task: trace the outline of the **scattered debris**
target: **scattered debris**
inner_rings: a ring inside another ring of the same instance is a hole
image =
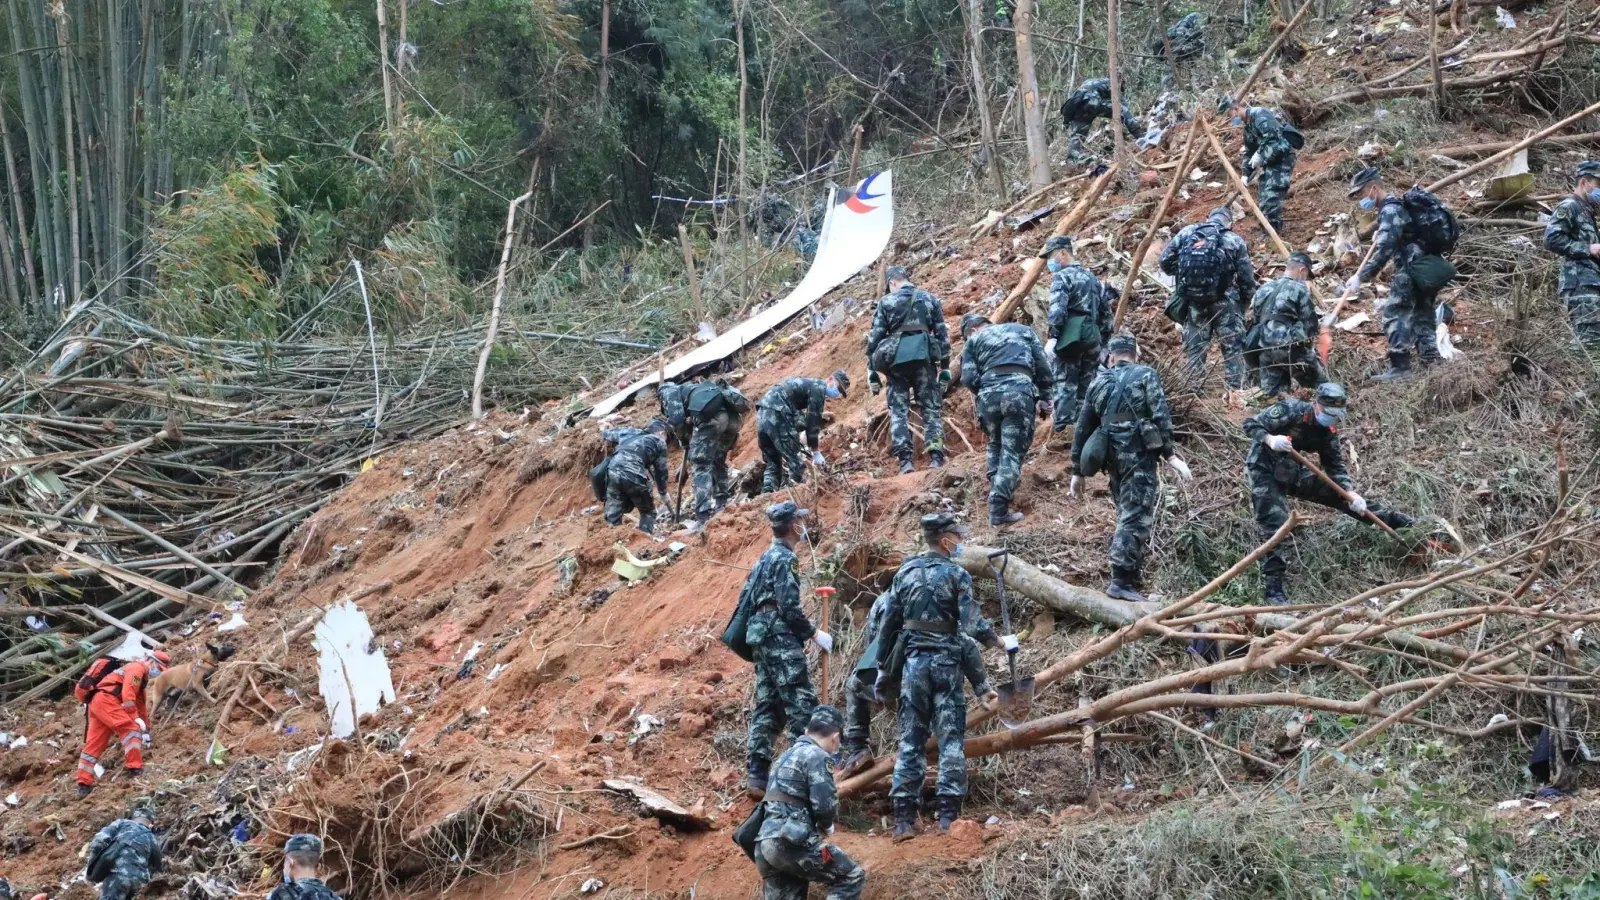
[[[334,737],[347,737],[355,731],[359,717],[376,711],[385,703],[394,701],[395,694],[388,664],[380,646],[376,644],[371,626],[361,609],[347,599],[331,608],[315,628],[320,670],[319,689],[326,703]]]
[[[705,814],[692,812],[646,786],[627,779],[609,779],[602,782],[602,788],[629,796],[637,800],[645,812],[671,825],[688,830],[706,830],[712,827],[714,818]]]

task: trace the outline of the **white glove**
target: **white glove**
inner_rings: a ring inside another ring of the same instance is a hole
[[[1019,642],[1016,634],[1009,634],[1001,637],[1001,647],[1008,653],[1016,652],[1019,648]]]
[[[1267,435],[1266,442],[1269,448],[1278,452],[1287,452],[1293,449],[1292,439],[1284,435]]]
[[[1349,496],[1348,506],[1350,510],[1354,512],[1358,515],[1366,514],[1367,508],[1366,500],[1358,494],[1351,492]]]
[[[1070,478],[1068,490],[1068,496],[1074,498],[1081,498],[1082,494],[1082,476],[1074,475]]]
[[[831,836],[835,833],[835,825],[830,824],[826,832]]]
[[[813,464],[820,467],[826,464],[826,459],[820,450],[814,450],[811,458],[813,463]]]
[[[824,651],[830,653],[833,645],[833,640],[830,634],[819,630],[815,632],[812,639],[816,645]]]
[[[1184,460],[1175,456],[1168,458],[1167,463],[1177,474],[1182,482],[1188,483],[1193,481],[1192,472]]]
[[[1045,342],[1044,347],[1045,353],[1048,355],[1053,353],[1056,345],[1056,338],[1051,338]]]
[[[146,721],[136,716],[134,720],[136,726],[136,730],[142,733],[144,732],[148,732],[148,727]]]
[[[1258,151],[1248,160],[1248,167],[1252,170],[1258,170],[1262,167],[1263,161],[1260,152]]]
[[[1441,357],[1447,361],[1455,358],[1460,352],[1453,345],[1448,325],[1440,321],[1436,326],[1435,337],[1435,345]]]
[[[1350,277],[1345,286],[1345,293],[1353,294],[1358,290],[1362,282],[1359,274]]]

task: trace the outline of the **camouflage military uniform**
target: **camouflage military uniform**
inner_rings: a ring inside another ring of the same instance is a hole
[[[268,895],[267,900],[341,900],[320,878],[309,877],[298,879],[290,884],[280,884]]]
[[[753,650],[756,673],[753,707],[750,714],[747,749],[750,772],[764,775],[772,759],[772,750],[778,731],[786,725],[791,738],[799,738],[818,700],[808,670],[804,644],[817,631],[800,606],[799,558],[782,540],[774,539],[746,580],[739,604],[750,603],[752,610],[745,639]]]
[[[879,646],[892,648],[903,639],[905,658],[900,675],[900,739],[891,792],[896,801],[919,804],[926,770],[926,743],[932,733],[940,747],[936,795],[957,800],[966,795],[967,779],[964,745],[966,714],[962,664],[967,636],[980,634],[982,620],[973,596],[972,577],[950,558],[934,550],[903,562],[894,579]]]
[[[1099,367],[1099,348],[1111,333],[1112,310],[1103,284],[1085,267],[1074,262],[1053,275],[1049,288],[1051,300],[1048,315],[1048,337],[1052,345],[1055,367],[1053,402],[1054,431],[1060,432],[1076,421],[1078,405]]]
[[[914,449],[909,422],[909,405],[912,394],[921,410],[925,452],[942,456],[944,452],[942,411],[943,391],[937,375],[949,367],[950,343],[942,306],[937,296],[908,284],[878,301],[866,346],[868,367],[886,375],[887,403],[893,452],[901,464],[913,461]]]
[[[1197,391],[1204,379],[1207,353],[1214,338],[1222,350],[1226,385],[1232,390],[1242,389],[1245,382],[1243,298],[1252,297],[1256,289],[1256,278],[1245,241],[1224,227],[1221,232],[1222,255],[1219,260],[1222,269],[1220,281],[1214,292],[1198,292],[1179,281],[1175,290],[1187,294],[1187,316],[1183,329],[1183,341],[1189,373]],[[1160,265],[1163,272],[1179,277],[1179,250],[1193,230],[1207,223],[1196,223],[1185,227],[1161,252]]]
[[[612,526],[619,525],[626,513],[637,509],[640,514],[639,529],[648,533],[653,532],[656,521],[656,504],[651,489],[652,477],[663,501],[667,498],[668,467],[666,442],[659,436],[634,429],[615,429],[605,433],[606,440],[617,442],[617,448],[611,455],[607,469],[604,510],[605,521]]]
[[[827,900],[855,900],[862,895],[867,873],[836,846],[824,843],[823,837],[837,819],[838,801],[830,757],[807,735],[801,735],[772,768],[765,800],[765,818],[757,838],[756,867],[764,882],[764,900],[805,900],[809,883],[828,885]]]
[[[118,819],[100,830],[91,841],[89,855],[93,857],[100,853],[115,853],[110,874],[100,885],[99,900],[132,900],[149,882],[153,874],[162,869],[162,857],[159,840],[148,825],[135,819]]]
[[[1296,150],[1286,134],[1286,127],[1271,110],[1261,107],[1250,107],[1245,111],[1242,159],[1242,174],[1247,183],[1257,170],[1251,163],[1254,158],[1259,160],[1258,202],[1263,213],[1276,232],[1283,232],[1283,207],[1290,185],[1290,178],[1296,163]]]
[[[1270,397],[1286,392],[1291,387],[1291,379],[1297,379],[1303,387],[1313,388],[1328,379],[1313,346],[1313,337],[1318,331],[1318,317],[1314,301],[1306,284],[1288,276],[1282,276],[1258,288],[1252,303],[1253,326],[1247,337],[1247,344],[1259,370],[1259,388]]]
[[[1095,121],[1100,118],[1110,119],[1112,112],[1110,97],[1110,82],[1107,77],[1087,80],[1068,96],[1063,105],[1062,111],[1063,121],[1069,131],[1069,158],[1078,163],[1092,158],[1083,145],[1083,140],[1089,133]],[[1132,115],[1124,103],[1120,111],[1125,134],[1134,139],[1146,131]]]
[[[1165,54],[1166,45],[1170,44],[1174,60],[1181,60],[1200,55],[1206,50],[1205,16],[1197,11],[1186,15],[1167,29],[1165,42],[1161,37],[1155,38],[1149,45],[1149,52],[1153,55],[1161,56]]]
[[[965,344],[961,362],[962,383],[976,394],[976,412],[987,439],[987,474],[989,478],[991,515],[997,507],[1009,507],[1018,484],[1023,460],[1031,446],[1035,428],[1035,408],[1040,397],[1048,395],[1052,387],[1050,363],[1036,334],[1030,328],[1014,323],[991,325],[972,334]]]
[[[1441,358],[1434,338],[1437,292],[1424,292],[1412,279],[1407,267],[1427,253],[1417,241],[1412,217],[1398,196],[1387,195],[1381,204],[1377,229],[1373,239],[1374,250],[1367,264],[1359,273],[1362,282],[1369,282],[1392,260],[1395,266],[1388,301],[1383,308],[1383,325],[1391,358],[1404,357],[1408,364],[1412,351],[1425,363],[1439,362]]]
[[[718,398],[699,412],[690,411],[693,430],[687,453],[692,472],[696,519],[703,523],[716,510],[727,504],[730,492],[727,458],[737,442],[743,419],[749,408],[748,400],[735,388],[724,383],[707,382],[695,387],[696,391],[718,390]],[[691,394],[691,403],[697,399]]]
[[[778,383],[764,395],[757,408],[758,445],[765,464],[762,492],[771,493],[791,483],[803,483],[807,458],[802,451],[799,432],[804,424],[806,447],[813,451],[818,450],[826,393],[826,380],[807,377],[793,377]]]
[[[1575,197],[1568,197],[1559,203],[1553,213],[1543,237],[1543,244],[1546,249],[1562,257],[1558,293],[1568,310],[1575,331],[1581,343],[1592,349],[1600,348],[1600,262],[1588,252],[1591,244],[1600,243],[1600,231],[1597,227],[1594,206]]]
[[[1091,385],[1076,426],[1071,456],[1073,471],[1080,471],[1083,447],[1096,428],[1105,428],[1110,439],[1106,469],[1118,514],[1118,524],[1110,546],[1110,563],[1114,575],[1121,573],[1121,581],[1131,587],[1138,586],[1154,520],[1154,510],[1157,488],[1157,460],[1174,456],[1175,448],[1167,400],[1158,375],[1152,367],[1122,359],[1113,367],[1102,372]],[[1120,386],[1122,397],[1117,411],[1110,408]]]
[[[1255,519],[1263,534],[1269,536],[1282,526],[1289,514],[1286,497],[1297,497],[1338,510],[1358,519],[1366,520],[1349,509],[1344,500],[1308,469],[1288,455],[1271,450],[1265,442],[1268,435],[1290,436],[1296,450],[1307,456],[1316,454],[1323,472],[1348,491],[1354,490],[1343,460],[1340,439],[1335,428],[1323,425],[1316,420],[1313,403],[1297,399],[1284,399],[1245,421],[1243,429],[1253,442],[1245,461]],[[1267,576],[1280,576],[1288,569],[1284,556],[1294,539],[1292,535],[1261,561],[1262,573]],[[1368,499],[1368,509],[1391,526],[1397,528],[1412,524],[1409,518]]]
[[[693,424],[688,415],[687,404],[688,395],[693,386],[679,384],[672,382],[666,382],[658,388],[658,401],[662,417],[668,424],[668,435],[676,441],[680,448],[687,448],[692,435]]]

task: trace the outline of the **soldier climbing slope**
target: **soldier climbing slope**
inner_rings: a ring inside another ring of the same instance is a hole
[[[1074,163],[1086,163],[1092,161],[1093,157],[1084,146],[1083,141],[1088,135],[1095,121],[1100,118],[1111,119],[1110,78],[1097,78],[1085,81],[1065,99],[1062,109],[1063,121],[1069,132],[1068,157]],[[1131,139],[1141,136],[1145,131],[1123,103],[1120,113],[1125,134]]]
[[[796,484],[804,482],[806,461],[801,451],[800,432],[804,428],[806,446],[811,450],[813,463],[820,466],[826,462],[819,448],[825,401],[847,396],[850,381],[844,370],[837,370],[827,379],[793,377],[780,382],[769,390],[757,405],[758,445],[765,464],[763,492],[770,493],[792,483]]]
[[[818,705],[810,716],[803,733],[772,768],[770,785],[763,800],[765,816],[757,836],[755,862],[764,884],[764,900],[805,900],[809,883],[816,883],[828,886],[827,900],[857,900],[864,890],[867,873],[839,848],[824,841],[825,836],[832,833],[839,806],[831,759],[839,751],[842,720],[834,706]]]
[[[1317,308],[1306,283],[1310,276],[1312,261],[1306,253],[1297,251],[1291,254],[1284,275],[1258,288],[1252,302],[1253,324],[1246,337],[1247,359],[1259,372],[1259,388],[1267,396],[1277,396],[1289,390],[1292,378],[1308,389],[1328,380],[1312,343],[1318,328]]]
[[[320,867],[322,854],[322,840],[315,835],[302,833],[293,835],[284,843],[285,856],[282,872],[282,883],[268,895],[267,900],[341,900],[321,879]]]
[[[1160,255],[1160,269],[1175,278],[1176,286],[1165,313],[1183,327],[1183,339],[1191,385],[1199,392],[1203,383],[1209,346],[1214,338],[1220,346],[1224,362],[1225,382],[1229,390],[1242,390],[1245,378],[1243,313],[1241,303],[1256,291],[1256,279],[1246,243],[1231,231],[1232,214],[1227,208],[1216,208],[1201,222],[1183,227]]]
[[[615,448],[601,465],[604,469],[603,482],[604,520],[612,527],[620,525],[625,514],[634,510],[639,512],[639,530],[651,535],[656,526],[656,505],[651,489],[652,479],[664,505],[669,503],[667,449],[663,435],[667,430],[667,423],[660,418],[651,421],[645,431],[626,427],[607,430],[602,437]]]
[[[987,474],[990,481],[989,505],[990,525],[1001,526],[1021,521],[1024,514],[1009,510],[1021,475],[1021,466],[1034,438],[1035,413],[1041,418],[1049,416],[1052,381],[1048,356],[1033,329],[1014,323],[994,325],[982,315],[968,312],[960,323],[965,344],[961,361],[961,382],[976,395],[975,407],[979,421],[987,437]]]
[[[90,882],[99,882],[99,900],[132,900],[146,887],[154,873],[162,870],[162,855],[159,840],[152,829],[154,818],[153,810],[145,803],[135,803],[129,818],[119,819],[101,829],[90,842],[87,857],[86,873]]]
[[[1565,304],[1578,340],[1591,352],[1600,352],[1600,230],[1597,226],[1597,212],[1600,208],[1600,161],[1584,161],[1575,170],[1576,182],[1573,195],[1560,201],[1552,214],[1543,238],[1544,248],[1561,257],[1558,295]]]
[[[1355,492],[1343,460],[1337,425],[1346,416],[1347,398],[1343,387],[1331,382],[1318,386],[1314,402],[1285,398],[1245,422],[1242,428],[1253,443],[1245,461],[1255,519],[1264,536],[1270,536],[1289,519],[1286,497],[1297,497],[1344,512],[1360,520],[1368,510],[1396,530],[1414,524],[1409,516],[1367,501]],[[1284,578],[1286,571],[1285,550],[1293,536],[1262,559],[1265,602],[1276,604],[1288,603]],[[1315,474],[1290,455],[1289,450],[1318,455],[1323,472],[1352,496],[1348,504]]]
[[[1297,130],[1272,110],[1264,107],[1244,107],[1225,95],[1219,102],[1218,111],[1241,119],[1243,127],[1243,145],[1241,157],[1241,174],[1247,183],[1258,176],[1258,204],[1273,229],[1281,235],[1284,229],[1283,208],[1290,186],[1291,175],[1295,167],[1297,150],[1304,146],[1304,139]]]
[[[875,396],[885,387],[879,372],[888,380],[887,406],[889,411],[892,448],[903,475],[913,470],[915,453],[909,422],[909,405],[913,394],[921,411],[925,445],[931,469],[945,464],[942,411],[944,393],[951,381],[949,369],[950,343],[941,303],[935,295],[915,287],[904,267],[892,266],[886,271],[890,293],[878,300],[866,344],[870,390]]]
[[[1359,197],[1362,210],[1378,209],[1378,226],[1372,240],[1374,249],[1365,266],[1346,283],[1346,291],[1352,293],[1377,276],[1391,260],[1395,267],[1387,304],[1383,308],[1383,326],[1388,341],[1389,371],[1373,377],[1375,381],[1403,377],[1411,371],[1413,352],[1425,366],[1443,361],[1435,341],[1437,294],[1455,277],[1456,269],[1444,256],[1453,250],[1460,234],[1455,216],[1432,194],[1415,186],[1399,197],[1387,192],[1379,170],[1368,166],[1353,176],[1349,197]]]
[[[699,533],[714,512],[724,507],[729,500],[730,488],[727,457],[737,442],[744,415],[750,410],[748,401],[739,390],[721,379],[701,382],[690,390],[685,404],[694,429],[687,455],[692,468],[695,503],[695,519],[684,529],[691,534]]]
[[[1162,457],[1185,483],[1193,478],[1186,463],[1177,457],[1166,396],[1156,370],[1138,362],[1139,348],[1132,334],[1113,336],[1108,345],[1108,366],[1094,381],[1082,406],[1071,451],[1072,476],[1068,495],[1081,498],[1083,478],[1106,471],[1118,514],[1118,524],[1110,545],[1111,578],[1105,594],[1121,599],[1140,602],[1142,570],[1152,527],[1157,484],[1156,460]]]
[[[1053,273],[1049,288],[1050,300],[1046,349],[1054,358],[1054,431],[1059,433],[1076,422],[1079,403],[1099,367],[1099,348],[1110,337],[1113,310],[1104,286],[1090,270],[1074,261],[1072,238],[1068,236],[1053,236],[1045,243],[1048,270]]]

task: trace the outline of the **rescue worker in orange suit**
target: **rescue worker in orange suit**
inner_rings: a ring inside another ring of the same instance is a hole
[[[93,663],[78,687],[79,699],[86,703],[86,737],[79,759],[76,777],[79,797],[86,797],[93,788],[96,778],[95,767],[114,737],[118,739],[124,755],[124,769],[126,777],[137,777],[143,769],[143,750],[151,743],[148,726],[149,714],[145,696],[146,685],[161,673],[171,659],[164,651],[154,650],[141,659],[123,662],[108,657]]]

